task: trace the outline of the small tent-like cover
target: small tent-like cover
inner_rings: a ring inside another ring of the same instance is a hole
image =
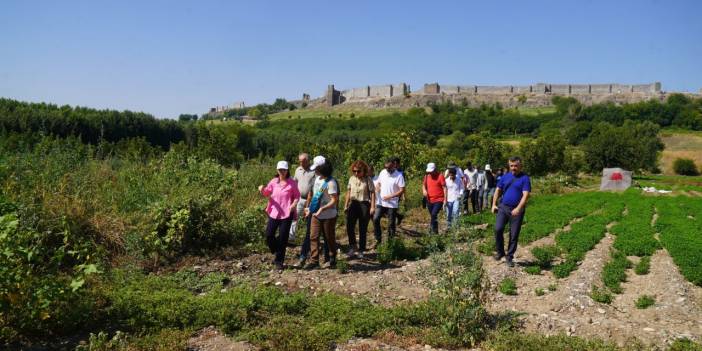
[[[627,189],[631,186],[632,182],[632,177],[633,173],[631,171],[627,171],[620,168],[604,168],[603,171],[603,177],[602,175],[600,190],[603,191],[622,191]]]

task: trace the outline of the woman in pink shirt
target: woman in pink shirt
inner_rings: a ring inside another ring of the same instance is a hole
[[[271,253],[275,255],[273,263],[276,270],[282,271],[284,267],[284,262],[289,233],[292,222],[295,219],[296,213],[295,209],[300,196],[296,181],[289,176],[288,163],[280,160],[277,164],[277,176],[270,181],[266,186],[260,185],[258,188],[261,194],[269,199],[266,211],[269,217],[266,232],[266,236],[267,244]],[[278,230],[279,234],[276,238],[276,230]]]

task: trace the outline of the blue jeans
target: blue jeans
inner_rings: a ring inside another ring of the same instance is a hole
[[[508,250],[506,256],[508,261],[512,260],[516,251],[519,235],[525,212],[524,208],[519,215],[514,216],[510,213],[515,207],[510,206],[500,203],[496,219],[495,231],[496,253],[501,256],[505,256],[504,247],[504,239],[503,235],[505,227],[508,221],[510,225],[510,233],[508,246]]]
[[[455,225],[454,220],[457,220],[460,214],[460,198],[453,201],[451,201],[447,202],[447,219],[448,227],[450,228]]]
[[[495,186],[484,191],[483,196],[484,208],[491,209],[493,197],[496,189]]]

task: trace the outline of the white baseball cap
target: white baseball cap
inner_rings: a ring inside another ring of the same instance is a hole
[[[310,168],[311,170],[315,170],[317,167],[322,165],[326,163],[326,160],[324,156],[318,155],[319,156],[315,156],[313,160],[313,163]]]
[[[485,170],[491,170],[491,168],[489,164],[486,164],[485,166]]]
[[[276,170],[277,169],[283,169],[288,170],[288,162],[286,161],[278,161]]]
[[[436,170],[436,166],[435,163],[428,163],[427,165],[426,172],[434,172]]]

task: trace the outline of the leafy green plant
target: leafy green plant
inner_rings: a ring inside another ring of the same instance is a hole
[[[635,305],[638,309],[645,309],[655,304],[655,298],[649,295],[642,295],[636,300]]]
[[[344,274],[348,272],[349,270],[349,265],[348,261],[345,257],[341,256],[337,258],[336,267],[336,268],[339,273]]]
[[[542,296],[546,293],[545,292],[543,288],[535,288],[535,290],[534,291],[536,296]]]
[[[670,345],[669,351],[702,351],[702,344],[698,343],[686,338],[681,338],[676,340]]]
[[[593,286],[591,291],[590,296],[593,300],[600,303],[609,304],[612,302],[613,298],[612,294],[607,291],[606,289],[597,287],[598,286]]]
[[[649,273],[650,269],[650,261],[651,257],[649,256],[645,256],[640,259],[640,260],[636,265],[634,270],[637,275],[644,275]]]
[[[196,253],[200,250],[225,245],[232,242],[234,237],[232,228],[222,207],[221,199],[206,197],[202,199],[192,199],[182,204],[170,205],[158,204],[153,211],[154,229],[144,238],[145,244],[145,254],[156,254],[161,257],[172,258],[187,251]]]
[[[547,246],[541,246],[532,248],[531,253],[536,259],[539,266],[544,269],[548,269],[551,265],[552,260],[560,254],[559,248],[554,245],[549,245]]]
[[[531,266],[526,266],[524,269],[525,272],[532,275],[540,275],[541,273],[541,267],[537,265],[529,265]]]
[[[504,278],[500,283],[498,287],[498,289],[502,294],[507,295],[517,295],[517,291],[516,282],[511,278]]]
[[[557,285],[555,284],[549,284],[548,287],[547,287],[549,291],[556,291],[557,289]]]
[[[0,214],[0,280],[0,310],[2,314],[0,321],[0,337],[6,340],[12,340],[22,336],[53,335],[72,331],[91,319],[94,302],[90,295],[91,281],[95,275],[101,273],[100,264],[100,249],[83,233],[72,232],[71,224],[64,218],[59,224],[42,223],[31,223],[32,212],[26,209],[19,209]],[[17,207],[4,205],[0,207],[7,211]]]

